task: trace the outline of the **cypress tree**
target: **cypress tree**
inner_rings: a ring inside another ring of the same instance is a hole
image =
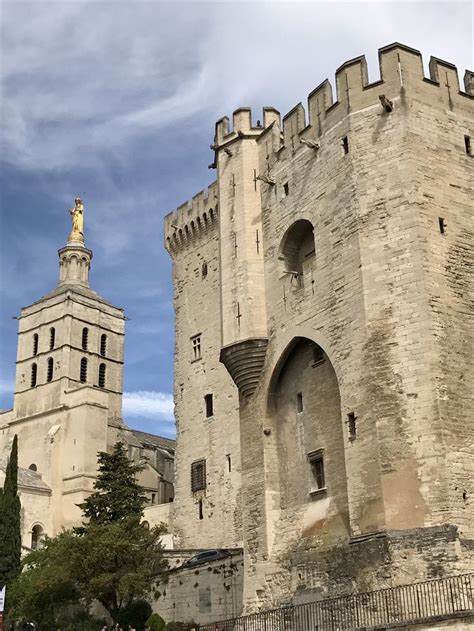
[[[21,537],[20,516],[21,506],[17,491],[18,471],[18,451],[17,436],[15,434],[7,467],[3,491],[0,495],[0,586],[9,585],[14,578],[20,574],[21,544]]]

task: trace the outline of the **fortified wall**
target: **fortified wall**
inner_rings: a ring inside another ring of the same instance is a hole
[[[178,421],[177,510],[183,510],[178,534],[190,547],[228,546],[222,532],[232,525],[233,543],[244,543],[244,610],[402,584],[472,569],[474,542],[472,503],[474,478],[470,269],[472,269],[472,234],[474,73],[466,70],[462,92],[454,65],[432,57],[426,78],[419,51],[396,43],[379,50],[380,80],[369,84],[364,56],[344,63],[336,72],[335,101],[327,79],[309,95],[307,110],[300,103],[281,119],[274,108],[264,108],[262,120],[253,124],[250,109],[237,109],[232,130],[226,117],[217,122],[213,147],[217,182],[165,218],[165,245],[172,256],[176,310],[175,401]],[[205,488],[195,492],[190,484],[193,462],[204,461],[211,472],[205,479]],[[214,419],[206,415],[205,396],[211,391],[224,416]],[[198,522],[184,519],[184,511],[204,500],[210,515],[195,511]],[[224,452],[232,451],[231,469],[239,474],[226,480]],[[193,353],[195,336],[200,337],[199,360]]]

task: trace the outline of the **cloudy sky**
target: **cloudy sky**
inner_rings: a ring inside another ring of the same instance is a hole
[[[263,105],[273,105],[284,114],[326,77],[333,79],[335,69],[347,59],[366,53],[371,81],[378,79],[377,48],[398,41],[422,50],[426,70],[430,54],[455,63],[462,77],[465,67],[473,67],[473,6],[471,2],[219,2],[99,1],[24,2],[13,0],[1,3],[1,105],[0,342],[0,408],[12,407],[17,322],[11,317],[54,287],[58,276],[57,249],[64,244],[71,225],[67,211],[77,193],[84,195],[86,244],[94,250],[91,287],[124,310],[131,320],[127,323],[124,416],[133,427],[172,436],[173,315],[170,260],[163,247],[162,217],[210,183],[214,172],[207,169],[215,121],[243,104],[253,106],[256,120]]]

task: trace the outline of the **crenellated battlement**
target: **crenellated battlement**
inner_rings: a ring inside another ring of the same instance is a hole
[[[468,102],[474,100],[474,72],[466,70],[464,77],[464,92],[460,88],[458,73],[455,65],[432,56],[429,65],[430,77],[424,77],[422,56],[420,51],[398,43],[394,43],[378,50],[379,58],[380,79],[369,84],[367,63],[364,55],[343,63],[335,72],[335,100],[330,82],[326,79],[309,94],[307,111],[300,102],[283,117],[282,140],[284,145],[293,147],[305,137],[316,139],[324,134],[325,130],[335,125],[355,111],[372,107],[381,108],[380,96],[384,96],[389,100],[396,103],[405,92],[425,86],[427,97],[447,108],[465,107]],[[260,140],[267,136],[266,131],[260,136]],[[273,148],[276,152],[282,145]]]
[[[213,149],[218,150],[229,143],[243,137],[257,137],[261,134],[263,130],[269,127],[275,122],[280,125],[280,114],[274,107],[263,107],[262,118],[257,120],[255,126],[252,125],[252,115],[251,108],[247,107],[241,107],[233,112],[233,127],[231,131],[230,126],[230,122],[228,117],[224,117],[217,121],[215,128],[215,133]]]
[[[213,182],[207,189],[201,191],[192,198],[191,202],[185,202],[174,211],[165,216],[164,223],[164,230],[165,246],[170,254],[186,246],[197,239],[203,234],[216,227],[218,211],[217,182]]]

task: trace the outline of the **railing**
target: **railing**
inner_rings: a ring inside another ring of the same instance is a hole
[[[407,585],[384,589],[372,592],[352,594],[335,598],[259,612],[238,618],[199,626],[199,631],[345,631],[377,626],[400,625],[427,620],[448,618],[454,615],[474,615],[474,573]]]

